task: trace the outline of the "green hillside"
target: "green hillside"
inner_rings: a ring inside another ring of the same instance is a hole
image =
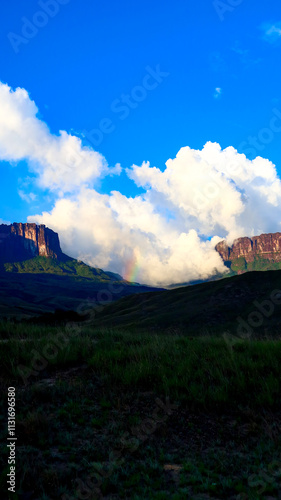
[[[255,255],[254,261],[247,263],[244,257],[241,257],[232,261],[230,268],[234,273],[238,273],[250,271],[258,271],[281,270],[281,262],[276,262],[272,260],[263,258]]]
[[[252,322],[256,322],[257,326],[248,328],[254,335],[280,334],[281,320],[281,300],[279,299],[280,305],[274,303],[268,308],[274,310],[269,314],[260,312],[258,304],[266,300],[271,302],[271,294],[278,289],[281,297],[281,271],[276,271],[252,272],[215,281],[171,290],[158,291],[148,294],[132,295],[107,306],[95,319],[95,325],[102,327],[124,327],[137,330],[150,328],[159,331],[172,331],[196,335],[208,332],[220,333],[227,332],[235,333],[241,331],[239,317],[247,323],[249,317]]]
[[[109,272],[105,272],[101,269],[91,267],[80,261],[71,258],[65,255],[63,259],[60,260],[48,257],[39,256],[25,261],[12,263],[4,263],[3,267],[5,272],[14,273],[30,273],[34,274],[45,273],[64,276],[74,276],[88,278],[96,282],[106,282],[113,279],[116,281],[123,280],[119,275]]]
[[[80,307],[90,308],[90,304],[98,304],[114,301],[133,293],[146,292],[157,289],[128,282],[117,274],[91,267],[82,262],[63,255],[63,258],[55,259],[48,257],[37,257],[24,261],[12,263],[3,263],[0,275],[0,318],[15,318],[19,320],[52,313],[59,309],[65,311],[75,311]]]

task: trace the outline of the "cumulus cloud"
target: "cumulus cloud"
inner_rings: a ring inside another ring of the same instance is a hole
[[[218,144],[208,142],[201,151],[185,147],[181,149],[175,158],[167,160],[164,172],[146,162],[139,166],[133,165],[126,173],[136,185],[145,189],[145,194],[131,198],[115,191],[107,195],[101,194],[92,189],[82,189],[78,195],[58,200],[52,211],[34,216],[29,219],[46,224],[60,233],[65,251],[93,265],[113,270],[126,276],[126,265],[133,260],[139,267],[138,280],[151,284],[165,285],[210,277],[216,268],[219,272],[227,271],[214,248],[219,239],[226,238],[230,245],[237,237],[279,230],[281,218],[281,184],[274,165],[269,161],[259,157],[251,161],[231,147],[222,150]]]
[[[25,89],[18,88],[14,91],[6,84],[0,83],[0,159],[13,162],[25,159],[29,165],[30,171],[37,175],[39,187],[66,192],[71,192],[78,186],[92,182],[103,174],[108,173],[108,165],[102,155],[88,148],[82,146],[80,138],[68,134],[64,131],[60,131],[58,135],[52,134],[45,123],[38,118],[38,108],[30,98]]]
[[[130,268],[133,261],[139,269],[138,280],[145,283],[162,285],[172,283],[179,283],[187,279],[192,280],[201,277],[208,277],[216,268],[223,272],[224,267],[220,258],[214,250],[214,246],[220,238],[215,238],[211,241],[202,241],[195,230],[179,230],[161,216],[154,205],[143,197],[129,198],[117,192],[113,192],[109,195],[102,195],[93,190],[84,190],[74,199],[59,199],[51,212],[29,218],[28,220],[46,224],[59,232],[65,251],[92,265],[112,270],[121,274],[130,279],[126,268]]]
[[[166,164],[166,168],[163,173],[156,167],[151,168],[149,163],[143,163],[140,167],[134,165],[128,172],[129,177],[139,186],[147,189],[147,198],[170,204],[178,214],[177,220],[181,217],[189,228],[195,229],[200,233],[205,235],[216,234],[223,234],[231,243],[234,238],[248,234],[258,229],[258,224],[265,229],[278,225],[280,218],[281,184],[274,165],[268,160],[258,157],[251,161],[231,147],[221,150],[219,144],[208,142],[200,152],[187,147],[181,149],[174,160],[169,159]]]
[[[230,245],[235,238],[280,230],[281,212],[281,183],[274,166],[270,161],[259,157],[251,161],[231,147],[222,150],[219,144],[209,142],[199,151],[184,146],[173,159],[168,159],[164,171],[146,161],[139,165],[133,165],[125,171],[131,182],[145,190],[142,195],[131,197],[117,190],[107,194],[100,194],[92,183],[102,175],[107,175],[111,172],[104,158],[98,153],[82,146],[79,139],[62,131],[58,136],[52,134],[44,123],[37,118],[37,109],[24,90],[18,89],[14,92],[6,86],[0,86],[0,107],[6,105],[5,112],[0,115],[0,158],[12,161],[26,159],[30,168],[44,189],[48,188],[56,198],[49,211],[32,215],[27,219],[31,222],[43,223],[59,233],[64,252],[89,264],[116,272],[127,278],[154,285],[165,285],[207,278],[216,271],[227,272],[215,248],[216,243],[225,237]],[[65,153],[74,149],[83,160],[78,167],[75,161],[70,170],[64,163]]]

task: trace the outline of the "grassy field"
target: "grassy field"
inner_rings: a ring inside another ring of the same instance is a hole
[[[193,337],[182,335],[179,331],[138,333],[125,330],[101,330],[88,325],[69,323],[60,327],[17,324],[2,322],[0,326],[1,386],[1,442],[5,443],[7,432],[7,387],[16,387],[17,483],[18,495],[12,495],[12,499],[30,500],[95,498],[118,499],[202,499],[206,498],[229,499],[267,499],[280,498],[281,476],[281,339],[244,340],[210,335]],[[5,493],[7,468],[7,449],[3,446],[0,458],[1,464],[0,489]]]

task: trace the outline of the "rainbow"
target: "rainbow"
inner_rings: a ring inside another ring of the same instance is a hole
[[[137,258],[135,254],[134,254],[131,259],[127,262],[125,270],[124,277],[127,281],[134,282],[136,281],[136,278],[140,269],[140,266]]]

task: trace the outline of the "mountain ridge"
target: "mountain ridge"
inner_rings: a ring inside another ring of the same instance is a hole
[[[43,273],[70,276],[71,275],[103,282],[110,280],[127,282],[123,277],[115,273],[90,266],[79,260],[73,258],[62,252],[58,233],[42,224],[37,226],[35,223],[14,223],[9,225],[5,224],[0,224],[0,271],[11,273],[26,273],[39,274]]]
[[[61,249],[58,234],[44,225],[38,225],[34,223],[15,223],[15,222],[9,225],[3,224],[0,225],[0,262],[9,262],[26,260],[38,256],[50,257],[63,259],[64,254]]]
[[[157,288],[126,281],[121,275],[90,266],[63,253],[61,249],[58,234],[44,225],[38,226],[32,223],[14,223],[10,225],[0,224],[0,318],[23,320],[35,317],[39,315],[52,314],[57,310],[66,311],[76,311],[80,308],[95,303],[102,307],[104,302],[109,303],[127,295],[160,290]]]
[[[276,270],[281,269],[281,235],[280,231],[275,233],[264,233],[260,235],[251,237],[243,237],[235,239],[232,245],[230,247],[225,240],[220,241],[215,248],[223,260],[225,265],[235,274],[242,274],[248,271],[257,271]]]
[[[90,266],[63,253],[61,249],[58,233],[42,224],[15,222],[11,224],[0,224],[0,271],[12,273],[42,273],[79,276],[99,281],[107,281],[107,279],[126,282],[121,276],[115,273]],[[230,247],[224,239],[216,245],[215,249],[223,260],[225,265],[231,270],[225,277],[250,271],[281,270],[281,232],[265,233],[257,236],[236,238]],[[223,277],[216,275],[207,280],[199,280],[171,285],[166,288],[174,288],[180,286],[186,286]]]

